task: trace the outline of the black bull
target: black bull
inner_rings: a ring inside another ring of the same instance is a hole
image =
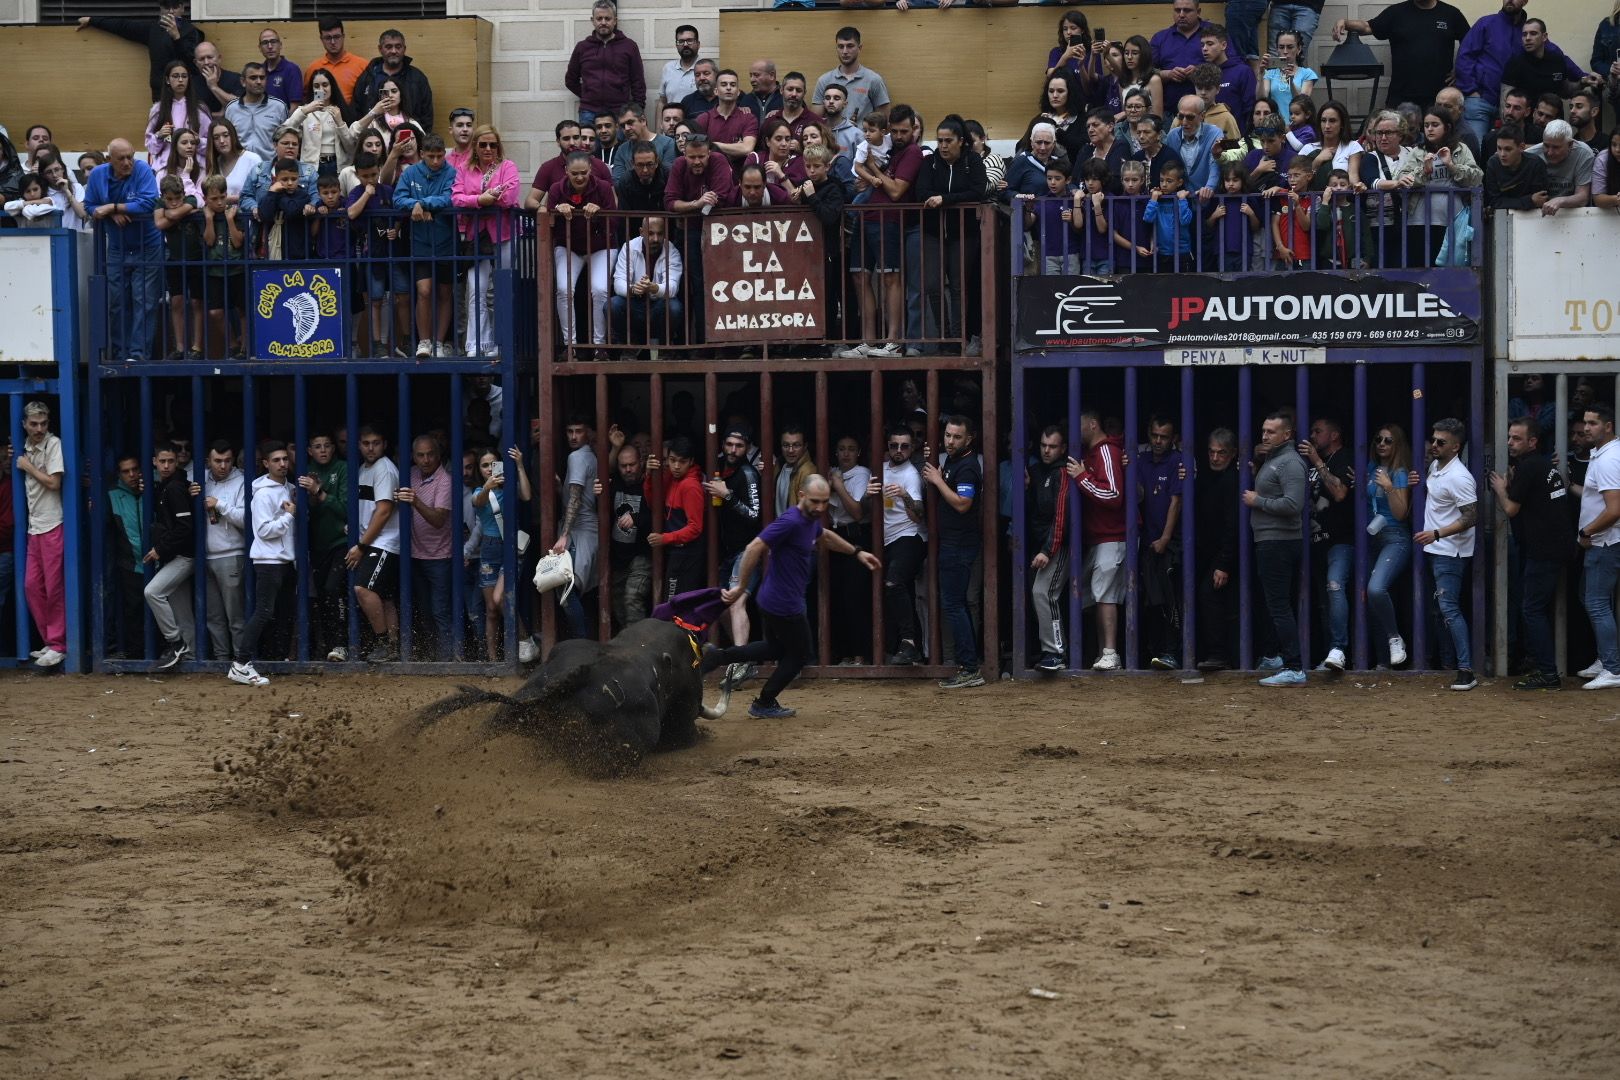
[[[538,671],[513,695],[462,685],[457,693],[424,708],[417,716],[423,725],[481,703],[501,704],[490,723],[536,736],[569,761],[592,771],[619,772],[636,764],[648,751],[689,746],[697,739],[697,719],[717,720],[726,712],[730,688],[723,687],[719,703],[713,708],[703,706],[699,648],[687,632],[663,620],[645,619],[632,624],[607,643],[573,639],[556,645]]]

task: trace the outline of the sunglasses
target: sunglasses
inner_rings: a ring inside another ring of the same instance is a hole
[[[1447,444],[1448,440],[1443,437],[1434,437],[1429,440],[1431,445],[1442,446]]]
[[[906,442],[891,441],[887,444],[889,450],[910,450],[910,444]]]
[[[499,149],[499,144],[492,141],[481,141],[476,144],[477,148],[484,149],[482,148]]]
[[[1388,445],[1393,444],[1394,440],[1392,437],[1386,436],[1380,436],[1375,439],[1375,443],[1379,445]]]
[[[1178,119],[1185,121],[1191,120],[1200,119],[1199,115],[1197,114],[1177,113]]]

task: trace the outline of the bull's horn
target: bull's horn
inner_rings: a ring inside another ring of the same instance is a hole
[[[700,702],[700,717],[705,720],[719,720],[726,714],[731,694],[731,687],[729,681],[722,681],[720,697],[716,705],[711,707],[704,705]]]

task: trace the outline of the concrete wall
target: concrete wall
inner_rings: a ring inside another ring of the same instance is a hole
[[[555,151],[550,128],[573,109],[574,102],[561,84],[572,44],[589,33],[589,0],[449,0],[448,15],[475,15],[494,23],[491,75],[494,118],[514,159],[527,171]],[[719,46],[719,6],[692,0],[627,0],[621,5],[620,26],[639,43],[647,63],[649,86],[655,86],[663,64],[673,57],[674,26],[687,21],[698,27],[708,49]],[[1585,64],[1595,26],[1612,9],[1612,0],[1532,0],[1529,11],[1548,19],[1552,37]],[[200,19],[285,19],[289,15],[289,0],[192,0],[194,16]],[[1343,16],[1369,18],[1387,4],[1382,0],[1331,0],[1324,8],[1324,24]],[[38,13],[38,0],[0,0],[0,23],[34,22]],[[1473,19],[1499,8],[1499,0],[1451,0]],[[300,63],[319,52],[312,33],[310,41],[287,41],[288,56]],[[1325,32],[1313,46],[1311,61],[1318,64],[1332,47]],[[727,9],[769,7],[765,0],[739,0]],[[751,58],[723,56],[724,64],[743,70]],[[8,126],[27,125],[26,117],[0,116]],[[430,77],[435,69],[432,56],[417,58]],[[371,50],[370,42],[350,41],[354,50],[364,55]],[[898,97],[905,97],[905,87],[890,86]],[[1382,59],[1388,60],[1384,48],[1373,41]],[[1165,25],[1169,23],[1169,2],[1165,2]],[[950,20],[952,12],[931,13]],[[794,12],[782,12],[783,20],[793,19]],[[1054,22],[1062,9],[1050,9]],[[1094,22],[1100,9],[1091,7]],[[977,47],[964,41],[964,50]]]

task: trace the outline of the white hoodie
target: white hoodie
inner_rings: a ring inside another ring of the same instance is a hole
[[[218,522],[209,514],[207,528],[207,558],[212,559],[242,555],[245,523],[245,483],[242,471],[233,467],[224,480],[215,480],[211,471],[205,472],[203,495],[217,499]]]
[[[267,474],[254,480],[251,507],[253,534],[250,556],[254,563],[294,563],[295,515],[282,509],[282,502],[295,502],[294,491],[290,484],[277,482]]]

